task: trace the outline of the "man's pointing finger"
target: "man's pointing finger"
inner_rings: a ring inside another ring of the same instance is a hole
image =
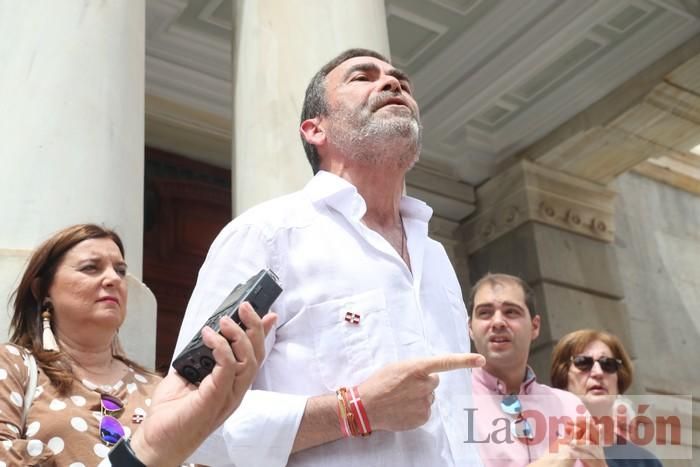
[[[440,355],[417,360],[418,368],[429,374],[432,373],[450,371],[460,369],[480,367],[485,364],[485,359],[482,355],[474,353],[455,353]]]

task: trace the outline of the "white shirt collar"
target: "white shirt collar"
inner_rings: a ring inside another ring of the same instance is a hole
[[[348,219],[359,220],[363,217],[367,209],[366,203],[355,187],[345,179],[326,171],[320,171],[305,185],[304,192],[314,204],[323,203],[336,210]],[[403,196],[400,201],[400,213],[405,218],[412,218],[427,223],[432,216],[433,210],[423,201],[407,196]]]

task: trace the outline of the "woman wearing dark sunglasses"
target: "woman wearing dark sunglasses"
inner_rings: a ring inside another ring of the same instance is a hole
[[[249,306],[241,306],[241,318],[249,330],[245,332],[228,319],[220,324],[222,332],[233,344],[209,329],[202,332],[204,342],[213,349],[217,367],[197,388],[172,372],[163,380],[126,357],[119,344],[118,330],[125,318],[127,298],[126,268],[122,240],[112,231],[90,223],[66,228],[45,241],[33,254],[14,294],[14,311],[11,323],[11,343],[0,347],[0,465],[27,465],[86,466],[107,465],[107,457],[119,460],[115,465],[174,465],[183,461],[238,405],[254,376],[264,352],[264,334],[274,320],[274,316],[261,320]]]
[[[633,377],[633,368],[631,360],[620,340],[615,336],[604,331],[586,329],[572,332],[562,337],[554,348],[551,370],[551,382],[553,387],[570,391],[580,397],[592,415],[600,417],[599,420],[612,420],[617,396],[625,393],[632,383]],[[647,450],[633,444],[623,437],[623,433],[614,433],[613,442],[604,447],[607,464],[612,467],[619,466],[656,467],[662,465],[658,459]]]

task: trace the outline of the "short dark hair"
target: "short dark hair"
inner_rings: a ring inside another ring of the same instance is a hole
[[[467,303],[467,311],[469,316],[471,317],[473,312],[475,296],[479,289],[486,284],[493,286],[500,283],[507,282],[513,282],[520,286],[524,295],[525,303],[532,319],[538,314],[535,307],[535,299],[533,290],[526,282],[519,277],[507,274],[489,272],[475,283],[470,292]]]
[[[552,386],[559,389],[568,390],[568,374],[571,363],[571,357],[581,354],[588,345],[596,341],[600,341],[609,347],[613,357],[622,360],[622,365],[618,371],[618,393],[623,395],[632,383],[634,372],[631,360],[620,339],[611,333],[590,329],[584,329],[569,333],[561,338],[553,349],[552,356],[552,361],[550,373]]]
[[[358,48],[353,48],[344,51],[325,64],[312,78],[306,89],[302,109],[300,122],[319,116],[328,114],[328,106],[326,98],[326,93],[325,80],[327,75],[338,66],[342,63],[351,58],[362,56],[366,56],[376,58],[385,62],[390,63],[388,59],[379,53],[368,49]],[[301,137],[302,143],[314,175],[320,170],[320,158],[315,146],[307,142],[302,134]]]

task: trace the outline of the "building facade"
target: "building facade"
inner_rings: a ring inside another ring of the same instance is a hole
[[[164,364],[199,265],[214,234],[230,217],[262,201],[300,188],[312,176],[300,144],[297,127],[304,89],[313,72],[335,54],[349,47],[367,47],[384,53],[413,78],[424,124],[424,147],[420,162],[407,179],[407,192],[434,206],[431,235],[445,245],[465,290],[486,271],[519,274],[535,288],[544,326],[530,361],[537,373],[546,379],[552,346],[562,334],[584,327],[604,328],[620,336],[634,357],[637,373],[635,394],[692,394],[695,409],[700,399],[700,375],[691,358],[700,350],[700,3],[677,0],[352,0],[201,0],[150,0],[143,2],[0,2],[0,30],[13,39],[0,44],[4,64],[0,76],[0,162],[0,297],[5,305],[32,248],[54,231],[72,223],[95,222],[115,228],[125,240],[130,274],[129,319],[120,334],[129,352],[146,365]],[[0,332],[6,333],[9,318],[0,317]]]

